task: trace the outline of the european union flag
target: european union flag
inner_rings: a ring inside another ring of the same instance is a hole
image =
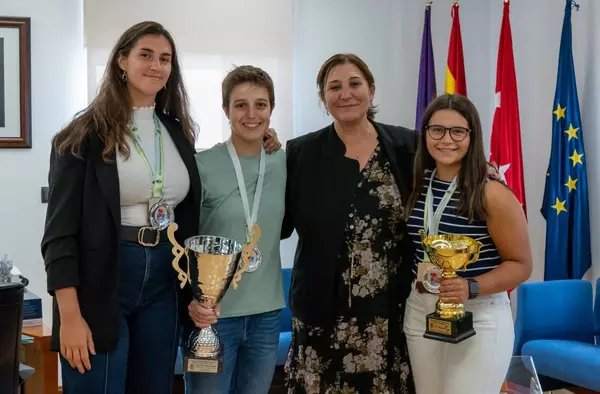
[[[591,256],[588,189],[585,152],[572,51],[571,15],[572,1],[567,0],[561,38],[557,79],[552,118],[552,146],[541,212],[546,221],[545,280],[572,279],[580,279],[591,266]]]

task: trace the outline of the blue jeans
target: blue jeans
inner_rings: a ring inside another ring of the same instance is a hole
[[[186,394],[267,394],[271,384],[276,362],[276,353],[279,341],[280,325],[280,310],[242,317],[224,318],[219,320],[213,327],[217,332],[223,346],[223,370],[220,374],[204,373],[185,373]]]
[[[151,248],[144,247],[136,243],[122,242],[119,263],[119,292],[121,312],[119,319],[119,336],[117,347],[108,352],[90,356],[91,370],[81,374],[75,369],[61,356],[63,394],[122,394],[126,393],[163,394],[171,392],[172,381],[179,334],[179,316],[177,306],[177,293],[174,270],[171,265],[172,257],[170,245],[165,243]],[[102,308],[102,303],[100,299],[97,307]]]

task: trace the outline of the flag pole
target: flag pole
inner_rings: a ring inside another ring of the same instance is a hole
[[[425,13],[421,49],[417,95],[415,129],[420,132],[422,128],[422,118],[426,108],[436,94],[436,88],[434,59],[431,32],[431,13],[433,1],[429,0],[425,5]]]

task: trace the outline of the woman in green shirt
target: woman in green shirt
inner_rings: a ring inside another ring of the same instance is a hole
[[[239,66],[229,73],[222,83],[223,109],[231,124],[231,137],[224,143],[197,154],[196,159],[203,187],[200,221],[200,233],[216,235],[234,239],[244,244],[250,241],[251,235],[247,230],[258,224],[261,233],[258,243],[260,264],[251,264],[249,272],[244,274],[237,289],[230,288],[215,311],[207,310],[194,301],[189,308],[190,316],[197,327],[202,328],[212,324],[218,332],[223,348],[223,370],[219,373],[185,373],[186,393],[233,393],[264,394],[268,392],[275,366],[280,327],[280,311],[285,305],[281,274],[280,251],[280,235],[285,208],[286,160],[284,150],[278,150],[271,154],[265,154],[263,139],[267,134],[275,103],[273,82],[267,72],[252,66]]]

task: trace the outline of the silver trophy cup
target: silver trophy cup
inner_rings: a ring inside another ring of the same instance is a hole
[[[174,235],[178,224],[170,224],[168,231],[168,237],[173,246],[174,259],[172,265],[177,272],[181,288],[190,283],[194,299],[204,307],[212,310],[221,300],[231,285],[236,289],[243,272],[247,272],[248,264],[247,258],[243,258],[247,247],[236,241],[228,238],[209,235],[194,236],[185,240],[183,249],[177,242]],[[217,373],[221,371],[223,351],[217,332],[211,326],[201,329],[195,328],[188,338],[185,348],[184,361],[184,371],[189,372]],[[187,267],[186,272],[180,268],[179,261],[184,255],[187,261]]]

